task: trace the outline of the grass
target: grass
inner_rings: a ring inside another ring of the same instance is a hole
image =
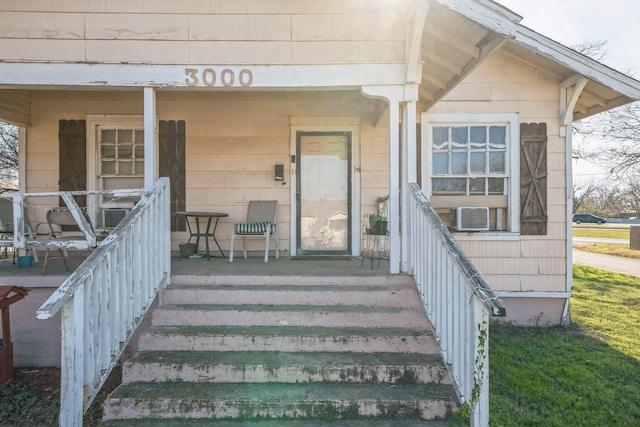
[[[492,426],[623,426],[640,425],[640,314],[640,279],[586,267],[574,266],[574,281],[571,314],[573,324],[569,327],[529,328],[495,324],[491,326],[490,341],[490,409]]]
[[[611,238],[624,239],[629,240],[630,236],[630,229],[628,228],[613,227],[599,226],[598,228],[588,227],[582,227],[574,225],[572,229],[572,233],[574,237],[588,237],[607,238]]]
[[[640,250],[629,249],[629,244],[595,243],[573,243],[573,247],[580,250],[604,254],[622,256],[624,257],[640,259]],[[601,226],[597,228],[585,226],[579,226],[573,225],[573,237],[580,237],[609,238],[624,239],[629,241],[630,237],[630,232],[629,228],[611,227]]]
[[[629,245],[617,244],[595,243],[574,243],[573,247],[580,250],[597,253],[620,256],[632,258],[640,259],[640,250],[629,249]]]

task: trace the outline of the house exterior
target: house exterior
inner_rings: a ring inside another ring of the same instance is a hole
[[[521,16],[490,0],[396,0],[302,1],[298,0],[138,1],[72,1],[27,2],[8,0],[0,4],[0,120],[21,126],[20,191],[29,193],[151,187],[159,176],[171,178],[172,251],[188,238],[184,222],[174,215],[178,210],[227,212],[215,235],[225,251],[229,248],[232,222],[243,221],[249,200],[277,200],[278,245],[291,255],[360,255],[369,215],[378,214],[378,200],[388,195],[389,273],[409,273],[408,184],[417,182],[455,238],[507,307],[507,320],[525,324],[558,324],[567,319],[571,289],[571,127],[576,120],[640,99],[640,82],[577,53],[519,24]],[[132,208],[134,199],[92,195],[81,201],[97,228],[109,228],[109,217]],[[43,222],[46,208],[59,205],[55,196],[28,206],[31,223]],[[249,248],[259,251],[263,243],[255,240]]]

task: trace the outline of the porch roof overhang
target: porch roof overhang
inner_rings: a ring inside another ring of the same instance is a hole
[[[581,89],[564,122],[579,120],[640,99],[640,82],[520,25],[521,16],[490,0],[415,0],[416,12],[413,39],[408,40],[406,63],[253,65],[249,66],[224,65],[214,71],[230,70],[238,80],[245,69],[250,71],[250,83],[245,87],[190,87],[188,69],[200,72],[212,66],[188,64],[104,63],[0,62],[0,119],[22,126],[30,126],[30,89],[102,89],[111,90],[141,88],[146,86],[166,89],[207,90],[251,90],[354,90],[362,86],[418,84],[418,108],[425,111],[437,103],[494,53],[500,51],[514,56],[558,80],[564,88],[572,84]],[[248,82],[249,74],[244,73],[244,83]]]
[[[422,79],[419,89],[419,107],[426,111],[451,91],[487,58],[497,51],[505,52],[525,62],[558,80],[564,88],[584,78],[586,82],[572,110],[569,121],[579,120],[640,99],[640,81],[628,76],[519,24],[522,17],[490,0],[477,0],[471,3],[459,0],[435,0],[428,9],[422,34],[420,57],[422,64]]]

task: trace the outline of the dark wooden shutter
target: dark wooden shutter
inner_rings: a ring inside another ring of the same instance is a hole
[[[87,187],[86,176],[86,120],[59,120],[59,181],[58,185],[59,191],[86,191]],[[80,207],[86,207],[86,196],[75,196],[76,201]],[[65,206],[64,202],[60,197],[59,202],[60,206]]]
[[[546,123],[521,123],[520,128],[520,207],[521,235],[547,235],[547,229],[547,132]]]
[[[162,119],[159,123],[159,177],[169,177],[170,181],[171,217],[171,231],[185,231],[186,227],[184,218],[175,216],[176,212],[185,210],[186,204],[185,154],[186,130],[185,120],[176,121],[172,120],[166,121]]]

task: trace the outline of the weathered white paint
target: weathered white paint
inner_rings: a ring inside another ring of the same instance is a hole
[[[518,292],[510,291],[495,291],[495,293],[498,297],[505,298],[557,298],[562,299],[571,297],[571,292],[556,292],[550,291],[546,292],[542,291],[516,291]]]
[[[177,65],[133,64],[82,64],[38,63],[0,63],[0,88],[25,87],[35,88],[44,86],[55,87],[93,88],[100,87],[172,87],[203,91],[231,89],[220,84],[211,88],[204,85],[192,87],[185,66]],[[380,85],[401,84],[405,82],[406,68],[405,64],[331,64],[309,65],[227,65],[217,68],[220,72],[224,69],[232,70],[238,77],[243,69],[250,69],[253,76],[251,88],[268,88],[357,87],[361,85]],[[187,67],[202,70],[212,67],[206,63]],[[232,87],[241,90],[247,90],[239,84]]]
[[[410,101],[403,105],[403,111],[402,130],[403,134],[402,141],[402,182],[401,186],[404,190],[408,188],[409,183],[417,181],[417,173],[416,118],[416,102]],[[406,272],[408,269],[408,260],[410,256],[410,248],[408,235],[413,232],[408,226],[409,199],[410,195],[408,191],[403,191],[401,195],[402,211],[401,225],[403,224],[401,231],[401,271]]]
[[[465,16],[471,20],[476,22],[486,28],[496,32],[503,36],[511,38],[515,38],[517,23],[523,18],[498,3],[490,2],[474,2],[463,0],[435,0],[440,4]]]
[[[155,89],[151,87],[145,87],[144,90],[144,188],[150,190],[154,185],[158,173],[157,164],[158,160],[157,149],[157,139],[156,96]]]
[[[132,210],[86,260],[65,281],[38,310],[37,319],[49,319],[62,309],[61,409],[59,421],[62,426],[81,426],[83,411],[87,409],[119,358],[144,315],[156,296],[170,281],[170,225],[169,182],[167,178],[160,178],[150,193],[145,193]]]
[[[489,316],[505,316],[504,307],[448,231],[416,183],[411,183],[408,190],[412,193],[409,219],[411,255],[409,269],[416,282],[428,316],[434,328],[436,338],[439,342],[443,359],[448,366],[455,386],[462,402],[470,405],[471,426],[487,426],[489,418],[488,367],[489,341]],[[474,387],[478,387],[478,395],[473,397]],[[482,329],[486,335],[481,336]]]
[[[14,217],[15,231],[13,238],[13,247],[23,250],[27,248],[31,248],[33,252],[36,262],[37,258],[36,248],[64,249],[73,249],[84,250],[97,247],[97,239],[92,227],[81,212],[79,207],[73,196],[76,195],[86,195],[90,196],[101,195],[108,195],[118,197],[136,197],[145,193],[139,189],[123,189],[121,190],[86,191],[51,192],[35,193],[17,193],[5,195],[0,195],[0,198],[12,198],[14,207],[13,212]],[[32,235],[33,231],[25,227],[25,221],[24,217],[25,209],[25,198],[28,197],[61,197],[66,204],[77,224],[84,236],[84,239],[68,240],[58,240],[54,239],[44,240],[39,240]]]
[[[560,83],[560,137],[566,137],[567,127],[572,125],[573,121],[573,112],[579,98],[588,82],[588,79],[582,76],[576,75]]]

